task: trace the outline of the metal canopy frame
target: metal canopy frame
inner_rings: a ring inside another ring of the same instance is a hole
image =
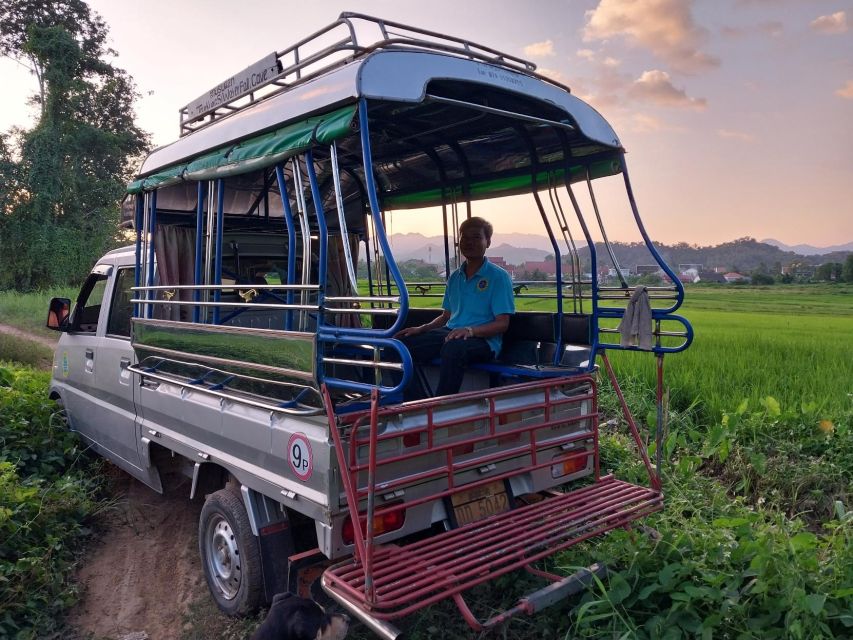
[[[378,50],[396,49],[430,51],[488,63],[533,76],[569,91],[567,87],[551,79],[536,73],[536,65],[523,59],[471,41],[359,13],[343,12],[335,21],[285,49],[274,53],[279,72],[266,81],[198,114],[191,114],[189,104],[179,110],[180,135],[184,136],[208,126],[221,119],[339,67],[357,58]],[[370,28],[380,36],[371,38],[366,33]]]

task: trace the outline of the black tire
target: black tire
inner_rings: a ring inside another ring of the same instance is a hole
[[[225,488],[208,496],[202,509],[199,524],[199,548],[203,570],[210,591],[219,609],[230,616],[240,616],[252,613],[262,605],[264,593],[263,578],[258,542],[252,533],[247,513],[240,497],[235,491]]]

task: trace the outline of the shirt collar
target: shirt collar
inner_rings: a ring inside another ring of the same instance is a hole
[[[478,270],[472,277],[481,276],[483,275],[483,271],[486,269],[489,262],[488,258],[484,256],[484,262]],[[465,268],[467,264],[467,259],[460,266],[457,270],[463,278],[466,278],[465,272]]]

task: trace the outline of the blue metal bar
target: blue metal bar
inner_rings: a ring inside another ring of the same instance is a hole
[[[675,347],[667,347],[656,345],[650,351],[657,354],[668,353],[677,353],[686,350],[693,341],[694,331],[691,324],[683,317],[678,315],[667,313],[663,310],[657,309],[652,309],[652,321],[672,321],[677,322],[684,326],[685,330],[684,343]],[[601,342],[596,345],[596,348],[602,350],[614,350],[641,351],[637,346],[623,346],[619,343],[611,343]],[[609,311],[601,310],[600,317],[617,319],[622,317],[622,309],[614,309]]]
[[[287,280],[286,284],[291,285],[295,284],[295,270],[296,248],[295,227],[292,210],[289,201],[286,182],[284,176],[282,165],[278,164],[275,168],[284,213],[284,217],[287,229],[288,237],[287,274]],[[285,330],[289,331],[293,330],[293,310],[288,310],[285,315]],[[294,304],[294,294],[293,290],[288,290],[286,296],[287,304]]]
[[[197,185],[197,210],[195,248],[194,273],[194,285],[193,298],[195,302],[200,302],[200,292],[198,288],[201,284],[202,277],[203,225],[204,206],[206,195],[206,183],[200,181]],[[200,307],[197,306],[193,308],[193,323],[200,323]]]
[[[224,182],[222,178],[217,179],[217,200],[215,249],[214,256],[215,260],[214,279],[214,285],[221,285],[222,275],[222,253],[224,210]],[[213,309],[213,324],[220,324],[220,308],[216,305]],[[221,289],[214,289],[214,302],[220,302],[221,298]]]
[[[319,233],[318,278],[319,289],[318,296],[318,304],[319,308],[317,321],[318,327],[323,324],[323,306],[326,287],[327,271],[328,229],[323,208],[314,164],[312,151],[308,149],[305,153],[306,167],[315,212],[317,217]]]
[[[377,348],[393,349],[399,354],[402,366],[402,376],[400,382],[392,387],[388,387],[333,378],[326,378],[324,381],[327,386],[349,391],[364,392],[369,392],[375,389],[379,390],[381,394],[386,395],[402,392],[408,385],[413,375],[414,367],[409,351],[398,339],[373,337],[367,339],[357,336],[336,334],[332,335],[318,333],[318,341],[333,342],[337,344],[366,345]],[[372,361],[365,361],[365,367],[370,367]]]
[[[154,285],[155,263],[155,242],[157,199],[157,190],[151,192],[149,199],[150,216],[149,217],[149,229],[146,230],[149,235],[149,246],[147,285],[149,287]],[[153,305],[149,304],[146,307],[145,318],[152,318]],[[150,290],[146,292],[146,299],[154,295]]]
[[[594,363],[596,351],[598,347],[598,320],[599,316],[598,299],[598,288],[597,255],[595,245],[585,221],[579,205],[571,187],[571,171],[568,163],[569,157],[567,154],[567,161],[565,173],[565,185],[569,196],[590,251],[592,292],[591,345],[590,364]]]
[[[679,308],[683,302],[684,296],[684,287],[680,280],[674,273],[663,259],[648,236],[643,223],[640,217],[628,174],[627,166],[623,155],[620,162],[627,194],[634,218],[645,243],[647,247],[655,259],[672,281],[677,291],[677,299],[671,307],[659,310],[662,312],[669,313]]]
[[[143,225],[144,203],[144,194],[140,193],[135,196],[135,217],[134,224],[136,232],[135,253],[134,286],[139,288],[141,279],[141,250],[142,238],[145,231],[142,227]],[[139,317],[139,304],[134,302],[133,313],[133,317]]]
[[[366,188],[377,237],[386,258],[386,264],[398,287],[400,309],[393,325],[383,332],[379,335],[390,336],[400,330],[408,311],[409,305],[408,293],[405,283],[393,257],[381,218],[380,209],[373,172],[366,98],[361,98],[359,104],[359,120]],[[369,335],[376,335],[376,331],[370,331]],[[351,335],[355,330],[349,330]]]

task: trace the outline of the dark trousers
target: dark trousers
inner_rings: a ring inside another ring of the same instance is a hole
[[[465,370],[471,363],[486,362],[492,359],[493,354],[486,340],[482,338],[457,339],[445,341],[451,330],[445,327],[414,336],[406,336],[400,340],[409,350],[416,366],[430,362],[436,358],[440,358],[440,373],[438,386],[435,391],[437,396],[449,395],[458,393],[463,380]],[[413,400],[427,397],[416,371],[416,377],[404,392],[404,400]]]

